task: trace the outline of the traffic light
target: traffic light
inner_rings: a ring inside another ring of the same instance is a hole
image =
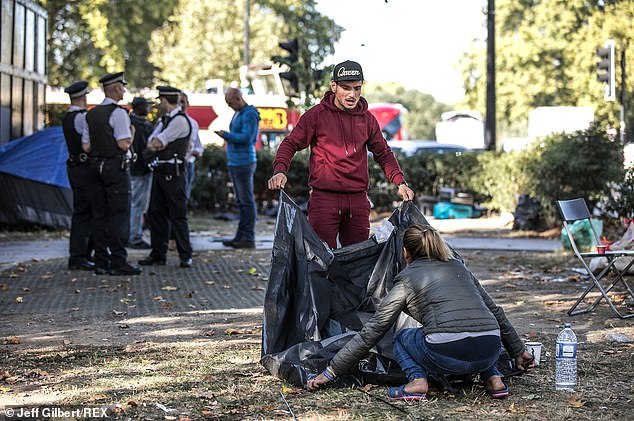
[[[297,68],[299,59],[299,51],[298,38],[291,39],[293,40],[278,43],[279,47],[286,51],[289,55],[285,56],[274,56],[273,61],[287,66],[288,70],[279,74],[280,78],[287,81],[288,87],[290,85],[289,96],[299,95],[299,77],[297,72]]]
[[[283,49],[288,52],[288,57],[282,57],[282,61],[286,64],[292,67],[293,64],[297,63],[299,57],[298,50],[298,40],[299,39],[295,38],[291,40],[286,42],[279,42],[278,45]]]
[[[604,98],[608,101],[615,101],[615,44],[613,40],[608,40],[603,48],[597,49],[597,54],[601,60],[597,64],[597,69],[598,73],[597,78],[600,82],[605,82],[605,89]]]
[[[313,89],[316,91],[320,91],[324,86],[325,85],[324,80],[326,73],[324,69],[317,69],[312,71],[313,77]]]

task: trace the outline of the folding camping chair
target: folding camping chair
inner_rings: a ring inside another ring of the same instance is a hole
[[[621,314],[608,294],[618,283],[622,283],[626,290],[626,299],[634,300],[634,293],[623,277],[634,263],[634,250],[624,250],[606,251],[602,255],[595,251],[589,252],[580,252],[573,235],[569,224],[581,220],[586,220],[590,226],[595,246],[601,244],[598,236],[591,222],[591,216],[584,198],[556,201],[561,213],[563,224],[575,255],[583,265],[592,282],[581,295],[567,313],[570,316],[591,312],[603,298],[615,313],[622,319],[633,317],[634,313]],[[598,257],[606,257],[608,264],[601,272],[595,276],[589,266],[589,260]],[[584,308],[577,309],[578,306],[595,287],[601,294],[589,305]],[[619,270],[615,264],[620,258],[630,258],[630,262],[626,264],[623,270]],[[612,277],[611,283],[606,288],[602,285],[609,283]],[[612,276],[607,275],[612,272]]]

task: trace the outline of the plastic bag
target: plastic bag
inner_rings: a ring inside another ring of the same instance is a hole
[[[395,228],[393,224],[386,218],[384,218],[382,225],[378,226],[373,229],[377,243],[382,243],[387,241]]]
[[[622,238],[615,242],[610,244],[609,247],[610,250],[616,250],[631,249],[634,241],[634,223],[630,222]]]
[[[578,248],[580,252],[590,251],[594,247],[596,241],[592,229],[588,220],[578,220],[568,226]],[[562,228],[561,238],[562,248],[569,250],[573,250],[565,228]],[[591,219],[595,231],[598,237],[600,237],[602,233],[603,223],[600,219]]]

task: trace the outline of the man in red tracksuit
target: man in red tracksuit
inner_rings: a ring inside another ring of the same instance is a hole
[[[364,241],[369,237],[370,221],[370,204],[367,193],[369,180],[367,151],[372,152],[375,161],[380,165],[388,179],[397,186],[399,195],[406,201],[413,199],[414,193],[408,186],[398,163],[382,134],[378,122],[368,110],[368,103],[361,95],[363,76],[361,65],[353,61],[345,61],[335,66],[329,92],[325,93],[320,103],[302,115],[297,125],[279,146],[273,165],[273,175],[268,181],[269,190],[284,188],[287,181],[286,172],[295,153],[306,148],[311,147],[309,167],[309,183],[311,190],[308,206],[308,220],[318,235],[332,248],[337,247],[337,235],[342,246]]]

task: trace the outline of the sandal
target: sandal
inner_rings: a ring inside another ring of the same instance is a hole
[[[401,401],[414,401],[421,400],[426,398],[426,393],[418,393],[408,392],[404,390],[405,385],[402,386],[389,388],[386,393],[390,400]]]
[[[486,389],[487,394],[492,398],[494,399],[498,399],[503,398],[508,396],[510,392],[508,387],[505,383],[504,385],[505,385],[504,389],[498,390],[494,390],[487,388]]]

